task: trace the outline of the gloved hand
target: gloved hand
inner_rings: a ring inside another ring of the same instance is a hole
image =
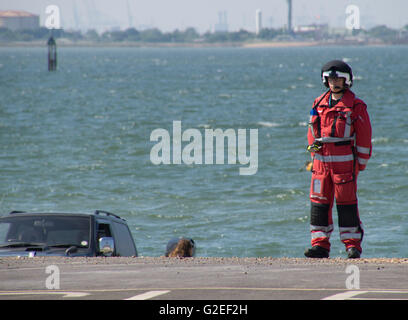
[[[308,146],[307,149],[308,152],[316,152],[320,151],[323,145],[322,143],[318,141],[314,141],[313,144]]]

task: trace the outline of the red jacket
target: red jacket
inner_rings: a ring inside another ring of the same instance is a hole
[[[323,146],[321,150],[311,156],[323,162],[334,162],[339,163],[353,160],[356,154],[359,172],[364,170],[369,159],[371,157],[372,147],[371,141],[372,133],[371,125],[366,104],[360,99],[356,98],[354,93],[348,88],[344,93],[340,101],[333,107],[329,107],[330,92],[326,92],[315,100],[311,113],[308,134],[308,142],[310,146],[315,140],[323,142]]]

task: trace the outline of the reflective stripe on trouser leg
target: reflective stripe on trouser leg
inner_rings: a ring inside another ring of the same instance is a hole
[[[324,204],[313,202],[311,202],[311,216],[310,221],[311,243],[312,246],[320,246],[330,251],[330,236],[333,229],[333,225],[331,217],[331,204]]]
[[[356,247],[356,249],[362,252],[361,244],[363,237],[364,232],[362,226],[359,216],[357,202],[356,204],[342,205],[337,205],[337,207],[339,222],[340,238],[342,242],[343,242],[347,249],[351,247]]]

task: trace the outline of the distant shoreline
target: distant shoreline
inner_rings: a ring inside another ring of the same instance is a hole
[[[181,42],[177,43],[171,42],[113,42],[71,41],[64,39],[57,39],[57,47],[124,47],[147,48],[219,48],[223,47],[246,48],[275,48],[298,47],[327,46],[385,46],[404,45],[402,44],[368,43],[353,43],[333,42],[333,43],[313,41],[277,41],[247,42],[218,42],[214,43],[206,42]],[[15,41],[13,42],[0,42],[0,47],[47,47],[46,41]]]
[[[243,42],[216,42],[212,43],[208,42],[180,42],[176,43],[172,42],[103,42],[81,41],[74,42],[61,39],[57,41],[57,46],[62,47],[138,47],[142,48],[146,47],[157,48],[180,48],[184,47],[193,48],[232,47],[254,48],[277,47],[289,47],[312,46],[319,45],[319,42]],[[14,42],[0,42],[0,47],[46,47],[46,41],[16,41]]]
[[[256,42],[254,43],[244,43],[243,42],[242,47],[249,48],[262,48],[281,47],[304,47],[324,45],[323,43],[315,42]]]

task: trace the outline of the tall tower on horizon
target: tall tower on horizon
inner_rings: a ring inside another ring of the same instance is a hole
[[[128,17],[128,28],[132,28],[133,26],[133,19],[131,10],[129,0],[127,0],[126,5],[126,9]]]
[[[291,34],[292,34],[292,0],[287,0],[288,6],[288,33]]]
[[[262,11],[259,9],[257,9],[256,12],[256,35],[259,35],[260,31],[261,33],[262,27]]]
[[[215,24],[214,29],[215,32],[228,32],[227,12],[228,11],[221,11],[219,12],[218,13],[218,22],[219,23]]]

